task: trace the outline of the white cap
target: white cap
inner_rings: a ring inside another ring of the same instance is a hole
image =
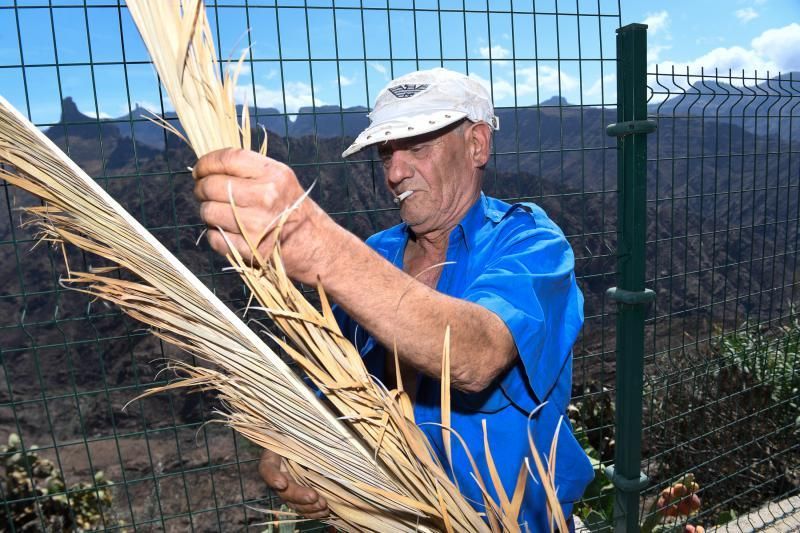
[[[432,132],[466,118],[474,122],[485,122],[495,130],[499,129],[499,119],[494,114],[494,109],[487,90],[477,81],[463,74],[442,68],[413,72],[392,80],[378,95],[374,108],[369,115],[370,124],[342,154],[343,158],[376,143],[405,138]]]

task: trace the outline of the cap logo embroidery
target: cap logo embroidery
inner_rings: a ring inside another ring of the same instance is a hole
[[[429,84],[404,84],[389,88],[389,90],[395,97],[403,99],[411,97],[423,91],[429,87]]]

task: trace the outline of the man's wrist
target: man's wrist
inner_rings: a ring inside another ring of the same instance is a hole
[[[314,229],[324,242],[319,255],[315,260],[316,277],[329,292],[335,289],[341,276],[353,276],[353,269],[348,263],[358,255],[358,246],[363,244],[356,236],[335,222],[329,216],[324,215],[321,226]]]

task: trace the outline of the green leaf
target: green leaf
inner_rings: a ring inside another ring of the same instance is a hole
[[[593,510],[582,520],[587,529],[594,533],[597,532],[610,531],[613,525],[611,517],[597,511]]]
[[[728,510],[724,511],[719,514],[715,523],[717,525],[722,525],[732,521],[737,518],[737,513],[732,508]]]

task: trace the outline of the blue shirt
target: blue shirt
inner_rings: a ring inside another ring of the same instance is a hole
[[[493,312],[504,321],[512,335],[519,354],[516,363],[479,394],[452,390],[451,426],[465,441],[493,498],[499,502],[491,481],[484,450],[482,420],[486,420],[488,437],[493,459],[507,494],[511,498],[524,457],[532,457],[527,435],[529,428],[540,455],[547,455],[560,420],[561,425],[557,447],[555,486],[567,517],[593,476],[591,463],[573,436],[566,412],[571,394],[572,366],[572,346],[583,323],[583,298],[576,284],[573,253],[561,230],[534,204],[510,204],[482,195],[450,234],[446,260],[453,263],[443,267],[436,289],[445,294],[472,302]],[[441,428],[429,423],[441,423],[439,380],[419,374],[414,412],[417,423],[425,433],[443,465],[448,465],[443,445]],[[379,379],[384,379],[385,349],[337,307],[336,313],[343,332],[358,348],[369,371]],[[398,268],[402,269],[404,252],[409,236],[407,224],[400,224],[368,238],[366,243]],[[483,511],[482,497],[467,457],[457,439],[452,438],[452,451],[455,480],[463,494],[479,511]],[[528,478],[520,519],[532,531],[549,531],[543,488]],[[545,401],[543,406],[528,424],[528,414]]]

